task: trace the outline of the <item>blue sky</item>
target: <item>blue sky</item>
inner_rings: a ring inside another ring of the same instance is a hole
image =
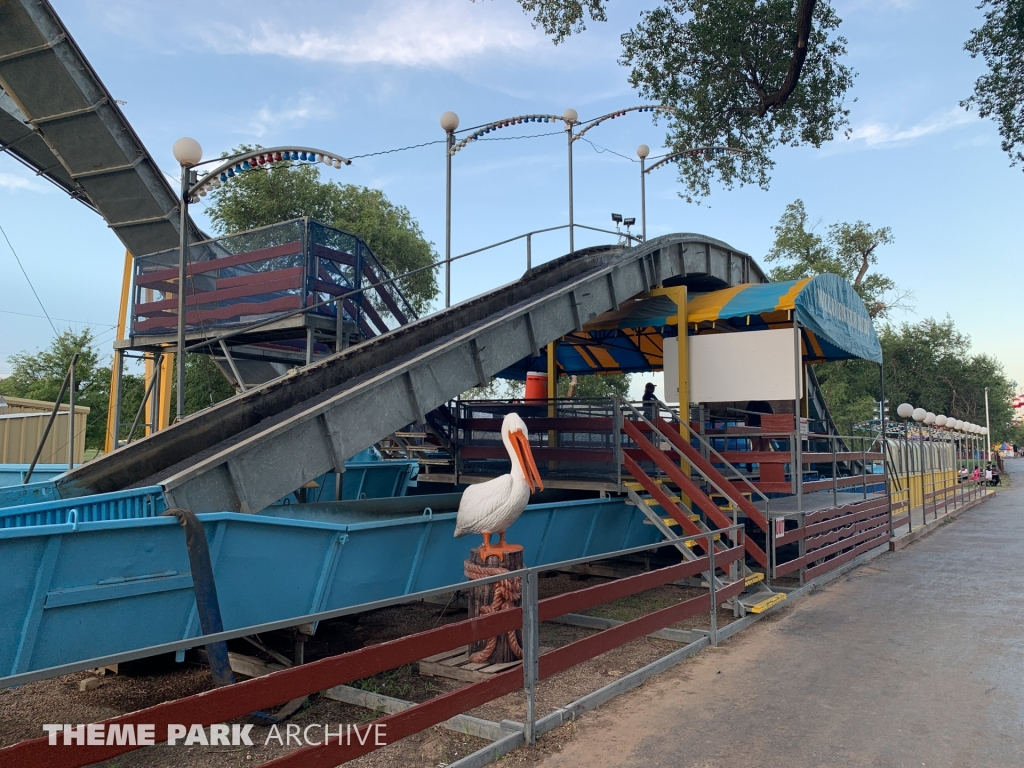
[[[388,0],[360,2],[185,0],[176,3],[117,0],[53,0],[55,7],[159,164],[174,172],[171,143],[184,134],[199,140],[209,158],[240,143],[310,145],[352,156],[442,139],[438,116],[449,108],[460,115],[463,127],[528,112],[559,113],[572,106],[585,119],[640,102],[618,63],[619,37],[651,3],[612,1],[607,21],[557,47],[535,30],[513,0]],[[881,269],[915,294],[914,311],[895,316],[896,321],[949,315],[972,337],[975,351],[997,355],[1011,377],[1024,382],[1024,354],[1014,331],[1021,283],[1015,270],[1021,236],[1020,203],[1024,174],[1010,167],[993,124],[957,107],[982,69],[961,48],[980,16],[973,4],[948,0],[834,0],[849,47],[848,63],[859,73],[850,103],[853,134],[822,147],[778,151],[771,189],[717,190],[701,207],[682,202],[672,168],[657,171],[648,180],[648,234],[689,231],[717,237],[761,260],[772,243],[772,229],[787,204],[800,197],[820,224],[859,220],[892,228],[896,243],[881,250]],[[116,318],[123,248],[97,216],[0,154],[0,221],[58,327],[93,323],[107,350]],[[566,149],[563,135],[475,144],[454,159],[453,254],[567,220]],[[574,153],[576,222],[605,227],[611,211],[639,216],[639,172],[634,151],[643,142],[659,155],[665,130],[636,113],[588,133],[597,147],[578,142]],[[327,178],[381,188],[394,201],[407,206],[442,253],[444,240],[444,147],[435,146],[356,160],[345,169],[324,171]],[[47,345],[51,331],[5,243],[0,242],[0,374],[9,372],[8,355]],[[518,244],[458,262],[452,274],[456,301],[518,277],[524,266],[524,247]],[[567,249],[564,232],[536,239],[534,260],[558,257]],[[552,128],[530,124],[498,135],[523,136]]]

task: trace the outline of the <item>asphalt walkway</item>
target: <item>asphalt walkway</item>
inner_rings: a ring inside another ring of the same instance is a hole
[[[887,553],[749,628],[716,649],[710,649],[581,719],[578,733],[561,751],[541,761],[543,768],[619,768],[761,766],[796,768],[804,766],[1024,766],[1024,460],[1007,460],[1013,485],[900,552]]]

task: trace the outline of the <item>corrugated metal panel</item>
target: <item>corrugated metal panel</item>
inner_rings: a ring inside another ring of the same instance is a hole
[[[0,464],[20,464],[32,461],[46,427],[49,416],[48,412],[25,412],[0,415]],[[50,431],[39,459],[40,463],[49,464],[66,463],[68,459],[69,413],[65,405],[63,412],[59,412]],[[77,465],[83,462],[85,446],[85,428],[90,408],[76,406],[74,461]]]
[[[59,501],[51,501],[23,505],[0,510],[0,528],[17,528],[41,525],[51,525],[71,523],[87,523],[117,520],[126,520],[156,517],[168,508],[161,487],[147,487],[132,490]]]

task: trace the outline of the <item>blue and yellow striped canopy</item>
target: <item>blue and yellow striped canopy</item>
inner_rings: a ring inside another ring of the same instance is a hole
[[[692,295],[687,302],[687,334],[694,335],[709,333],[744,332],[792,326],[795,320],[801,328],[804,361],[808,363],[857,358],[881,362],[881,349],[869,314],[861,298],[849,283],[835,275],[825,274],[799,280],[770,283],[744,284],[708,293]],[[560,374],[630,373],[654,371],[663,369],[663,339],[680,333],[678,311],[673,301],[665,296],[653,296],[629,303],[587,324],[586,330],[565,336],[556,346],[556,359]],[[523,379],[528,371],[546,370],[546,358],[534,355],[499,373],[499,377]]]
[[[806,341],[805,358],[810,362],[859,358],[881,363],[881,347],[870,316],[861,298],[850,284],[836,275],[822,274],[810,278],[772,283],[745,284],[695,296],[687,302],[687,318],[691,334],[718,330],[715,326],[721,322],[725,327],[720,329],[744,331],[791,325],[794,319],[802,328]]]

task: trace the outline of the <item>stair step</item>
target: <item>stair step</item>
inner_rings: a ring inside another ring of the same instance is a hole
[[[749,587],[759,582],[763,581],[765,577],[763,573],[757,572],[753,572],[745,577],[745,585]]]
[[[765,597],[766,593],[762,592],[749,595],[740,595],[738,599],[748,612],[756,614],[763,613],[778,604],[786,600],[786,593],[772,593]]]
[[[662,517],[661,520],[665,525],[671,527],[681,525],[673,517]],[[692,514],[687,516],[689,520],[696,522],[700,520],[699,515]],[[655,524],[649,520],[643,520],[644,524],[649,525]],[[716,535],[716,541],[721,537]]]
[[[644,486],[640,483],[636,481],[624,481],[623,486],[631,490],[638,491],[644,490]],[[667,482],[667,478],[651,478],[656,484],[661,485]]]

